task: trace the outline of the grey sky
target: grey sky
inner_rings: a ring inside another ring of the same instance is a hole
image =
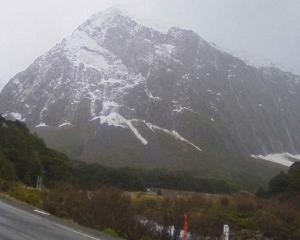
[[[49,49],[63,38],[67,36],[80,24],[92,14],[113,5],[124,4],[133,11],[146,18],[159,19],[189,28],[194,30],[207,40],[216,43],[219,47],[244,58],[248,58],[252,62],[260,63],[266,60],[272,62],[285,69],[300,73],[300,0],[294,0],[42,0],[0,0],[0,88],[16,73],[23,70],[37,57]]]

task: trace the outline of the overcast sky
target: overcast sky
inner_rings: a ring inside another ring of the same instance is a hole
[[[241,57],[248,58],[252,62],[260,63],[265,61],[274,63],[283,68],[300,74],[300,0],[25,0],[0,0],[0,88],[16,73],[25,69],[37,57],[42,54],[71,33],[75,28],[91,15],[113,5],[124,4],[129,8],[145,18],[159,19],[189,28],[194,30],[207,40],[215,43],[221,48]]]

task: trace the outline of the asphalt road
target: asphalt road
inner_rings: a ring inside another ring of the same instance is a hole
[[[63,220],[50,216],[46,213],[30,207],[24,206],[21,204],[14,203],[6,200],[0,199],[0,240],[110,240],[114,239],[99,232],[72,224],[65,223]]]

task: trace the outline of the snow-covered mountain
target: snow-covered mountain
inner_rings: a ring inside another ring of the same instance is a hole
[[[0,96],[0,111],[4,116],[24,121],[44,138],[49,145],[63,151],[74,158],[114,166],[140,166],[198,170],[204,173],[247,170],[244,165],[262,164],[257,156],[285,152],[296,154],[300,152],[300,108],[300,76],[273,68],[256,68],[231,55],[217,49],[192,31],[171,27],[160,27],[137,20],[119,9],[113,8],[94,15],[75,30],[72,35],[35,60],[25,71],[19,73],[8,82]]]

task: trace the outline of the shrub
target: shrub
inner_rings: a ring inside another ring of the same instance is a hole
[[[110,228],[106,228],[106,230],[105,228],[103,232],[108,235],[115,237],[119,237],[119,233],[118,235],[117,231],[113,230],[115,229]]]
[[[226,197],[221,197],[220,199],[220,203],[222,207],[225,207],[229,206],[229,202],[230,203],[228,198]]]
[[[41,208],[43,207],[43,193],[35,189],[29,188],[19,184],[17,184],[13,186],[8,192],[9,195],[19,200],[27,203],[36,207]]]

